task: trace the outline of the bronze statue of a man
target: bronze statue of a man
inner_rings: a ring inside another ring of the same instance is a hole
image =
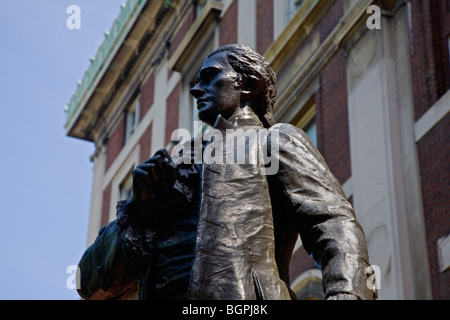
[[[290,299],[296,297],[289,286],[289,264],[298,233],[306,250],[312,257],[323,274],[323,286],[326,299],[374,299],[376,294],[368,284],[370,275],[365,236],[338,182],[328,168],[323,158],[303,131],[289,124],[275,124],[272,111],[276,95],[276,77],[267,60],[248,47],[240,45],[226,45],[212,52],[205,61],[190,92],[196,98],[200,119],[212,126],[210,139],[195,138],[177,146],[171,157],[165,150],[161,150],[133,171],[133,198],[118,203],[116,220],[101,229],[95,243],[87,249],[79,264],[81,275],[81,288],[78,293],[85,299],[104,299],[125,298],[138,288],[140,299]],[[276,170],[268,173],[268,163],[262,160],[262,154],[269,156],[271,165],[276,164]],[[249,133],[256,133],[256,140]]]

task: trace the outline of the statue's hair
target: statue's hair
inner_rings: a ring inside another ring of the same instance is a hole
[[[248,46],[236,44],[231,44],[220,47],[209,54],[208,58],[220,53],[225,52],[229,63],[232,67],[241,77],[255,85],[255,89],[252,96],[253,106],[253,110],[258,116],[265,127],[270,127],[275,124],[273,117],[273,109],[277,93],[276,84],[276,75],[267,60],[261,55]]]

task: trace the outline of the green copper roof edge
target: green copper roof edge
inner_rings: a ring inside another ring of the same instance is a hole
[[[92,93],[96,85],[105,71],[109,64],[115,53],[123,42],[129,30],[134,23],[142,9],[148,0],[127,0],[121,7],[121,11],[111,27],[110,31],[105,32],[105,39],[99,48],[95,57],[91,61],[91,65],[85,73],[81,81],[78,82],[78,88],[72,96],[69,103],[65,107],[66,117],[67,115],[65,127],[67,130],[72,127],[81,110],[82,104],[83,106]]]

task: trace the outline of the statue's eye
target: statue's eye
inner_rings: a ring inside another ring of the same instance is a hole
[[[219,71],[218,69],[212,68],[208,68],[203,70],[202,70],[200,75],[201,79],[201,81],[206,82],[210,82],[215,76]]]

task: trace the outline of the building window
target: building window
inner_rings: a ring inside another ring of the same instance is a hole
[[[307,280],[306,280],[302,287],[296,290],[295,293],[297,297],[298,300],[324,300],[325,297],[323,292],[322,283],[321,279],[316,278],[312,278]]]
[[[303,130],[309,137],[314,145],[317,147],[317,129],[315,116],[316,114],[316,108],[314,103],[311,107],[307,108],[307,110],[299,113],[295,120],[294,118],[293,124],[297,127]]]
[[[317,147],[317,129],[316,125],[315,116],[304,128],[305,133],[309,136],[314,145]]]
[[[196,17],[198,17],[202,11],[206,4],[207,0],[195,0],[194,3],[195,8],[196,12]]]
[[[287,21],[290,21],[294,16],[297,12],[301,6],[303,4],[304,0],[288,0],[287,11],[286,15],[287,17]]]
[[[140,101],[139,103],[140,97],[138,96],[133,102],[129,108],[126,113],[126,130],[125,141],[126,143],[133,134],[138,126],[139,121]]]
[[[273,12],[274,16],[274,38],[277,39],[282,33],[290,22],[305,3],[305,0],[274,0],[274,8]]]
[[[119,188],[120,198],[119,200],[123,200],[128,199],[132,197],[132,177],[131,172],[124,181],[120,184]]]
[[[322,275],[320,269],[310,269],[305,271],[292,282],[291,286],[298,300],[324,300],[325,297],[322,285]]]

